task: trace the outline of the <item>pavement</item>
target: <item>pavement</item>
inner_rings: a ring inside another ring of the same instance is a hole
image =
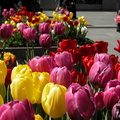
[[[114,19],[116,16],[116,11],[77,11],[77,17],[84,16],[85,16],[86,19],[89,23],[88,28],[88,32],[86,37],[87,37],[95,41],[104,41],[109,43],[108,49],[108,53],[110,54],[114,54],[115,55],[120,56],[120,52],[119,54],[118,52],[114,50],[114,47],[117,47],[118,43],[117,45],[117,40],[119,40],[120,38],[120,33],[116,32],[116,24]],[[43,10],[44,13],[51,17],[53,11],[49,11]]]
[[[84,16],[85,16],[86,19],[89,23],[88,28],[88,32],[86,37],[87,37],[95,41],[104,41],[109,43],[108,52],[109,54],[113,54],[119,56],[120,56],[120,52],[119,54],[118,52],[114,50],[114,47],[117,47],[118,43],[117,45],[117,40],[119,40],[120,38],[120,33],[116,32],[116,24],[114,19],[116,15],[116,11],[77,11],[77,17]],[[43,10],[43,13],[47,14],[49,17],[53,17],[52,16],[53,11],[51,10],[52,11]]]

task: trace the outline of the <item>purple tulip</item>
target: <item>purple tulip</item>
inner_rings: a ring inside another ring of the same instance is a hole
[[[90,86],[86,84],[85,86],[81,86],[77,83],[72,83],[69,87],[65,97],[66,103],[66,107],[69,117],[73,120],[89,120],[95,112],[95,108],[94,95],[93,91]]]
[[[120,101],[119,99],[118,103],[115,104],[112,109],[112,117],[118,120],[120,119]]]
[[[0,120],[35,120],[34,115],[34,110],[31,103],[26,99],[22,101],[15,100],[11,102],[9,102],[0,106]]]
[[[55,61],[57,66],[60,67],[66,66],[68,69],[69,70],[70,70],[74,67],[73,66],[72,54],[66,51],[62,52],[57,52],[55,55],[54,59]]]
[[[38,27],[40,33],[42,34],[45,33],[50,33],[50,24],[48,23],[40,23],[39,25],[39,29]]]
[[[28,27],[24,29],[23,30],[23,36],[26,40],[31,41],[35,40],[36,38],[36,29],[32,27]]]
[[[16,12],[14,8],[10,8],[9,12],[10,14],[10,16],[14,16]]]
[[[65,29],[65,25],[61,22],[56,22],[54,25],[53,29],[55,34],[58,35],[64,35]]]
[[[98,61],[100,61],[108,65],[109,64],[113,65],[112,64],[112,61],[109,54],[107,53],[96,53],[94,57],[94,63]]]
[[[8,24],[2,24],[0,27],[0,36],[1,38],[6,40],[11,38],[12,36],[14,27],[12,25]]]
[[[25,23],[20,23],[20,25],[18,29],[21,33],[22,34],[23,34],[23,30],[26,28],[28,28],[28,25]]]
[[[69,70],[64,66],[65,67],[56,67],[51,71],[50,76],[50,82],[54,82],[53,83],[62,85],[68,88],[70,85],[71,83],[72,85],[73,80],[72,76]]]
[[[43,34],[41,35],[40,35],[39,39],[39,43],[42,47],[47,48],[51,47],[52,43],[52,36],[51,38],[50,34]]]
[[[120,99],[120,81],[116,80],[112,80],[108,82],[104,90],[104,95],[103,99],[105,107],[109,109],[110,110],[112,110],[112,108]]]
[[[97,92],[94,97],[95,101],[96,107],[98,110],[102,110],[104,108],[104,104],[103,99],[104,92],[100,91],[102,92]]]
[[[111,65],[110,64],[108,65],[102,62],[98,61],[99,62],[95,62],[90,69],[89,74],[88,78],[89,76],[89,80],[92,84],[101,88],[104,88],[107,83],[107,82],[111,80],[113,76],[113,70]]]
[[[56,65],[54,59],[48,55],[45,55],[41,57],[37,56],[36,56],[30,60],[29,59],[29,63],[28,63],[30,67],[32,70],[32,71],[41,72],[46,72],[50,73],[55,66],[56,68]]]

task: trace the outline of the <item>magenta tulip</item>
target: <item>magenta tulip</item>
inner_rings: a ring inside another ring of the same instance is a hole
[[[55,61],[57,66],[60,67],[66,66],[68,69],[69,70],[70,70],[74,67],[73,66],[72,54],[66,51],[62,52],[57,52],[55,55],[54,59]]]
[[[11,102],[9,102],[0,106],[0,120],[35,120],[34,115],[34,110],[31,103],[26,99],[22,101],[20,101],[16,100]]]
[[[53,29],[55,34],[58,35],[64,35],[65,29],[65,25],[61,22],[56,22],[54,25]]]
[[[40,33],[42,34],[45,33],[50,33],[50,24],[48,23],[40,23],[39,25],[39,29],[38,27]]]
[[[41,57],[37,56],[36,56],[30,60],[29,61],[28,65],[29,63],[29,65],[32,70],[32,71],[36,72],[34,71],[39,72],[46,72],[50,73],[54,67],[56,67],[55,61],[54,60],[51,56],[47,55],[45,55]]]
[[[43,34],[41,35],[40,35],[39,39],[39,43],[42,47],[47,48],[51,47],[52,43],[52,36],[51,38],[50,34]]]
[[[115,104],[112,109],[112,117],[116,119],[117,120],[119,120],[120,118],[120,101],[119,99],[118,103]]]
[[[30,41],[34,41],[36,38],[36,29],[32,27],[28,27],[24,29],[23,30],[23,36],[26,40]]]
[[[100,91],[102,92],[97,92],[94,97],[95,101],[96,107],[98,110],[102,110],[104,108],[104,104],[103,99],[104,92]]]
[[[26,28],[28,28],[28,25],[25,23],[20,23],[20,25],[18,29],[21,33],[22,34],[23,34],[23,30]]]
[[[112,110],[112,108],[120,99],[120,81],[116,80],[112,80],[108,82],[104,90],[104,95],[103,99],[105,107],[109,109],[110,110]]]
[[[88,78],[89,76],[89,81],[95,86],[102,88],[104,88],[107,83],[107,82],[111,80],[113,76],[113,69],[111,65],[110,64],[108,65],[102,62],[98,61],[99,62],[95,62],[90,69],[89,74]]]
[[[73,120],[89,120],[95,112],[95,108],[94,95],[93,91],[90,86],[86,84],[85,86],[81,86],[77,83],[72,83],[69,87],[65,97],[66,103],[66,107],[69,117]]]
[[[112,61],[109,54],[107,53],[96,53],[94,57],[94,63],[98,61],[100,61],[108,65],[109,64],[113,65],[112,64]]]
[[[56,67],[51,71],[50,76],[50,82],[54,82],[53,83],[62,85],[68,88],[70,85],[71,83],[72,85],[73,80],[72,76],[69,70],[64,66],[65,67]]]
[[[2,24],[0,27],[0,37],[5,40],[10,39],[12,36],[14,27],[10,24]]]

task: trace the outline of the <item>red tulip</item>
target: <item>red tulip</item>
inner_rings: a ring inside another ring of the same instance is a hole
[[[35,120],[34,115],[34,110],[30,102],[26,99],[22,101],[20,101],[16,100],[11,102],[9,102],[0,106],[0,120]]]
[[[74,83],[70,85],[66,94],[65,99],[66,103],[66,107],[68,114],[72,120],[89,120],[91,118],[95,111],[95,107],[94,96],[93,92],[90,86],[86,84],[85,86],[80,86],[79,84],[75,83]]]
[[[68,88],[70,84],[74,83],[73,82],[73,79],[71,74],[69,70],[64,66],[65,67],[56,67],[51,71],[50,76],[50,82],[54,82],[53,83],[62,85]]]
[[[40,33],[42,34],[45,33],[50,33],[50,24],[48,23],[40,23],[38,28]]]
[[[14,27],[12,25],[8,24],[2,24],[0,27],[0,36],[1,38],[6,40],[11,38],[13,33],[13,29]]]
[[[23,29],[23,36],[26,40],[30,41],[34,41],[36,38],[36,29],[31,27],[26,27],[28,28]]]
[[[58,35],[64,35],[65,29],[65,25],[61,22],[56,22],[54,25],[53,29],[55,34]]]
[[[118,47],[116,48],[113,49],[120,53],[120,40],[117,40],[118,44]]]
[[[42,47],[47,48],[51,47],[52,43],[52,36],[51,38],[50,34],[43,34],[41,35],[40,35],[39,39],[39,43]]]

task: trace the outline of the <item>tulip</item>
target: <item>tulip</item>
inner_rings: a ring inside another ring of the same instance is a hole
[[[41,99],[42,91],[44,87],[50,80],[49,80],[50,78],[48,73],[33,72],[33,73],[30,72],[24,75],[25,74],[18,74],[18,75],[12,82],[10,86],[11,92],[11,94],[14,100],[21,100],[28,99],[32,104],[39,103],[37,104],[41,103]]]
[[[102,110],[104,107],[104,103],[103,98],[104,92],[100,91],[102,92],[97,92],[94,97],[95,101],[96,107],[98,110]]]
[[[47,48],[51,47],[52,43],[52,36],[51,38],[50,34],[43,34],[41,35],[40,35],[39,39],[39,43],[42,47]]]
[[[104,94],[103,99],[105,107],[109,109],[110,110],[112,110],[112,107],[119,101],[120,97],[120,91],[119,93],[120,89],[120,81],[118,80],[112,80],[108,82],[104,90]]]
[[[64,115],[66,111],[65,102],[65,95],[67,90],[65,86],[64,88],[64,86],[52,83],[48,83],[48,85],[47,83],[43,90],[41,101],[41,102],[43,109],[50,117],[55,118],[59,118]]]
[[[98,62],[100,61],[96,62],[92,65],[92,66],[89,72],[89,80],[92,84],[101,88],[104,88],[107,83],[107,82],[111,80],[113,76],[113,70],[110,64],[108,65],[102,62]]]
[[[2,96],[0,94],[0,107],[3,103],[4,105],[4,101]]]
[[[23,29],[23,36],[26,40],[30,41],[34,41],[36,38],[36,29],[31,27],[26,27],[28,28]]]
[[[74,83],[70,85],[66,93],[65,98],[66,103],[66,107],[69,117],[73,120],[89,120],[91,118],[95,111],[95,107],[94,96],[93,92],[90,86],[86,84],[86,85],[82,87],[82,85],[81,87],[78,83]]]
[[[22,101],[19,101],[17,100],[9,102],[0,106],[0,119],[3,120],[32,120],[36,119],[34,117],[34,110],[32,106],[28,100],[26,99]]]
[[[35,120],[43,120],[43,118],[38,114],[35,115]]]
[[[61,22],[56,22],[54,25],[53,29],[55,34],[58,35],[64,35],[65,29],[65,25]]]
[[[112,109],[112,117],[119,120],[120,118],[120,101],[119,99],[118,103],[115,104]]]
[[[30,67],[32,70],[32,71],[41,72],[46,72],[50,73],[55,66],[56,68],[56,65],[54,59],[48,55],[45,55],[41,57],[37,56],[36,56],[30,60],[29,59],[29,63],[28,63]]]
[[[25,23],[20,23],[18,24],[17,25],[18,29],[21,33],[22,34],[23,34],[23,30],[26,28],[28,28],[28,25]]]
[[[50,33],[50,24],[48,23],[40,23],[39,25],[39,29],[38,27],[40,33],[42,34],[45,33]]]
[[[94,57],[94,63],[98,61],[100,61],[108,65],[109,64],[113,65],[112,64],[112,61],[110,55],[107,53],[96,53]]]
[[[26,65],[19,65],[13,68],[11,75],[11,80],[15,79],[19,72],[21,74],[26,74],[30,72],[32,72],[32,71],[29,66],[25,64]]]
[[[13,26],[9,24],[2,24],[0,27],[0,36],[1,38],[6,40],[11,38],[13,33]]]
[[[117,40],[118,44],[117,48],[115,48],[113,49],[120,53],[120,40]]]
[[[59,68],[61,67],[56,67],[51,71],[50,76],[50,82],[54,82],[55,84],[59,84],[64,86],[68,88],[71,83],[72,85],[73,80],[72,76],[69,70],[64,66],[64,67]]]
[[[57,66],[60,67],[66,66],[68,69],[69,70],[71,70],[73,67],[73,62],[71,53],[65,51],[63,52],[57,52],[55,55],[54,59],[55,61]]]

